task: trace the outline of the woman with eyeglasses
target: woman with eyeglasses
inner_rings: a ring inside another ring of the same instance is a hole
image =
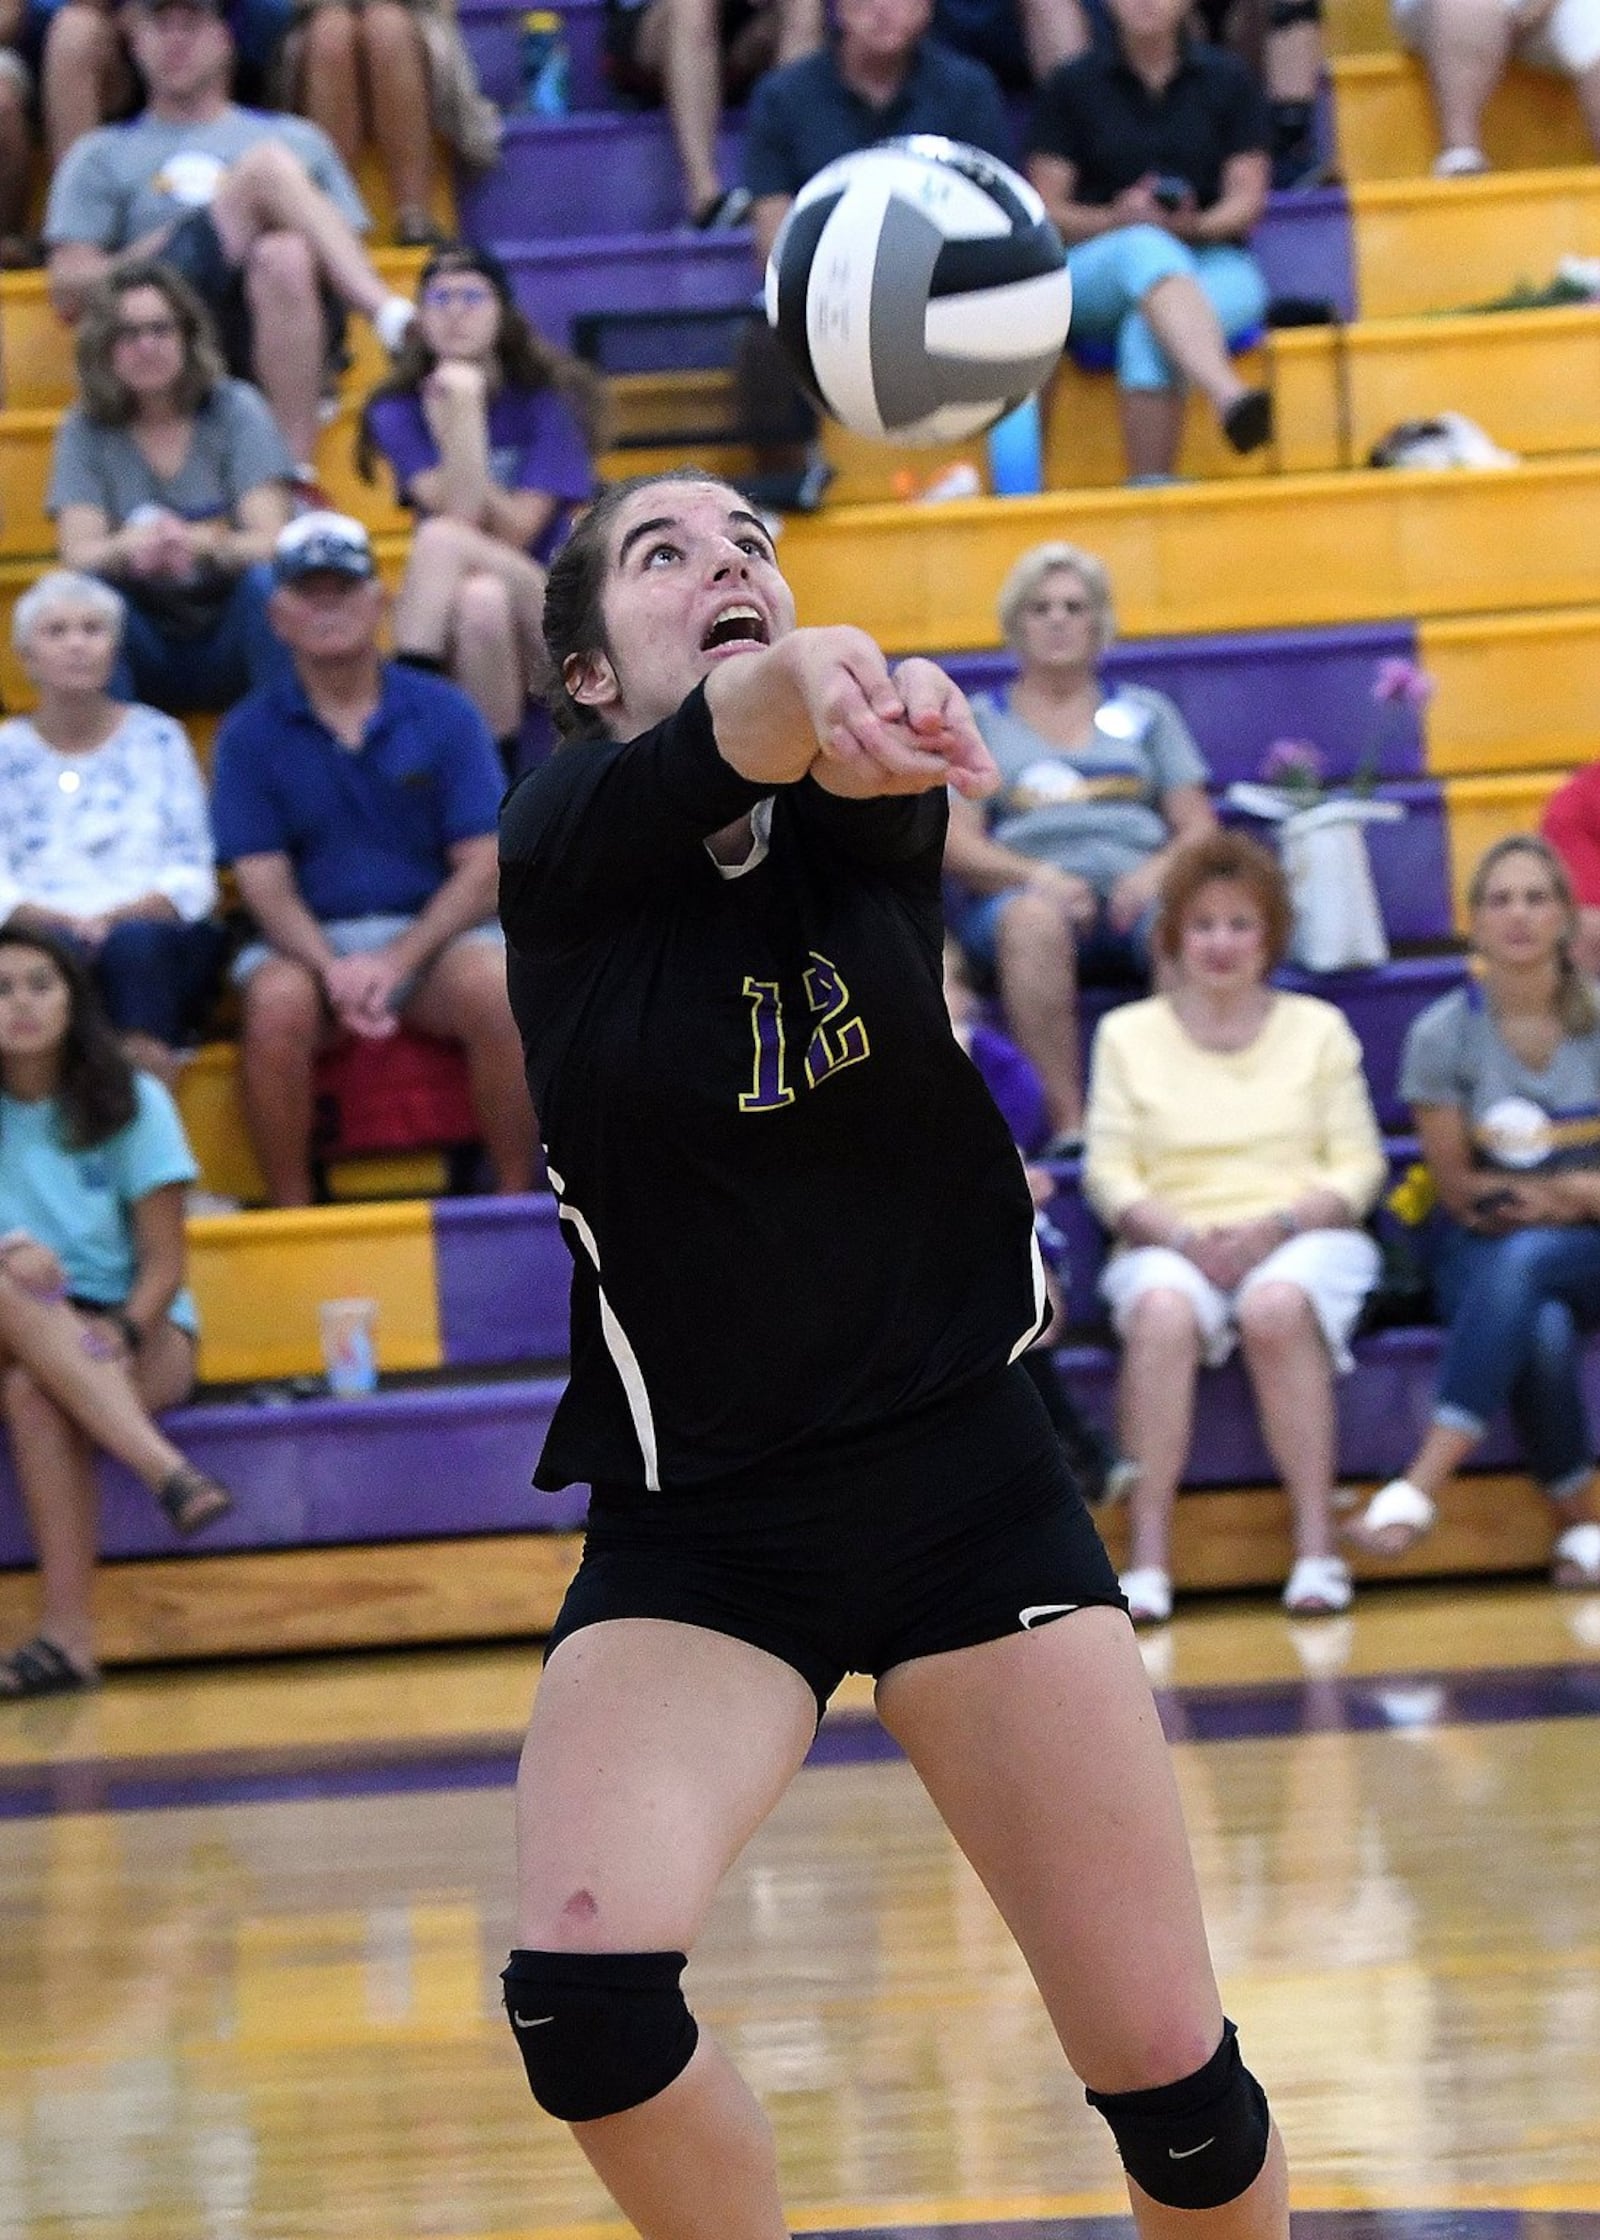
[[[1082,1142],[1083,1091],[1078,1032],[1078,988],[1083,982],[1141,986],[1148,980],[1156,896],[1175,849],[1214,830],[1205,763],[1177,707],[1161,693],[1126,684],[1107,691],[1098,669],[1114,631],[1109,577],[1096,557],[1067,543],[1046,543],[1023,555],[999,591],[999,618],[1020,670],[1008,687],[973,700],[978,726],[1002,776],[999,790],[983,803],[953,800],[945,867],[967,897],[955,913],[955,931],[968,958],[996,983],[1010,1027],[1044,1082],[1052,1132],[1046,1155],[1068,1155]]]
[[[449,675],[476,701],[511,768],[528,700],[544,687],[542,617],[546,566],[594,484],[593,454],[602,444],[602,396],[594,375],[541,338],[516,306],[505,270],[491,254],[462,245],[433,257],[422,274],[417,313],[390,378],[373,394],[363,416],[357,463],[369,480],[377,453],[388,461],[399,497],[419,522],[394,614],[395,643],[401,660]]]
[[[113,694],[175,712],[224,709],[284,664],[266,617],[272,543],[290,517],[294,464],[270,410],[252,385],[226,376],[205,308],[185,280],[153,261],[125,266],[92,296],[78,329],[76,351],[81,395],[59,429],[46,501],[65,568],[106,578],[122,594],[127,610],[122,656],[110,684]]]

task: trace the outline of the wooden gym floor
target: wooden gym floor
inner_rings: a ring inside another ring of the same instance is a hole
[[[622,2231],[566,2134],[534,2111],[495,1999],[509,1931],[511,1773],[536,1657],[523,1647],[120,1676],[93,1698],[0,1708],[0,2240],[583,2240]],[[1290,1626],[1269,1601],[1199,1604],[1147,1653],[1177,1755],[1226,1999],[1273,2097],[1295,2164],[1301,2240],[1600,2240],[1600,1601],[1531,1588],[1369,1591],[1351,1619]],[[688,1980],[697,2008],[724,2038],[773,2113],[796,2230],[958,2240],[1098,2240],[1123,2203],[1108,2139],[1059,2061],[1023,1971],[987,1904],[855,1689],[824,1728],[816,1758],[734,1873]]]

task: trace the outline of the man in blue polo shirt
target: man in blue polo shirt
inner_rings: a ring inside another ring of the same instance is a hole
[[[239,702],[218,733],[212,810],[217,844],[261,933],[233,968],[243,996],[242,1081],[246,1118],[273,1205],[309,1203],[314,1058],[330,1027],[373,1038],[391,1034],[399,1021],[463,1045],[481,1134],[502,1192],[532,1187],[536,1134],[506,992],[503,947],[497,921],[497,814],[504,780],[489,732],[469,698],[443,679],[379,657],[383,596],[366,532],[355,519],[326,512],[307,514],[285,528],[275,547],[270,619],[293,657],[293,678],[263,687]]]

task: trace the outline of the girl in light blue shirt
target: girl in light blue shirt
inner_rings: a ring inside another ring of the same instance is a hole
[[[184,1194],[197,1171],[172,1100],[161,1084],[129,1067],[75,952],[46,933],[0,927],[0,1415],[39,1561],[41,1612],[38,1634],[0,1663],[0,1698],[67,1692],[95,1680],[90,1592],[96,1553],[95,1451],[113,1454],[150,1487],[176,1532],[187,1535],[214,1523],[232,1506],[227,1490],[181,1456],[151,1418],[186,1398],[195,1380],[196,1320],[184,1281]]]

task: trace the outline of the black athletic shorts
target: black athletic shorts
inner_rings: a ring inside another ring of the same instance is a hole
[[[806,1678],[821,1711],[847,1671],[881,1675],[910,1659],[981,1644],[1090,1604],[1126,1608],[1098,1533],[1073,1483],[1035,1388],[1014,1365],[846,1439],[706,1484],[652,1494],[625,1487],[593,1488],[583,1561],[557,1617],[545,1654],[585,1625],[626,1616],[673,1620],[729,1635],[775,1655]]]
[[[180,220],[159,250],[158,261],[185,278],[208,308],[228,372],[237,379],[253,380],[252,318],[246,293],[242,268],[231,263],[208,208],[192,209]],[[344,307],[323,291],[325,358],[331,367],[339,363],[345,328]]]

